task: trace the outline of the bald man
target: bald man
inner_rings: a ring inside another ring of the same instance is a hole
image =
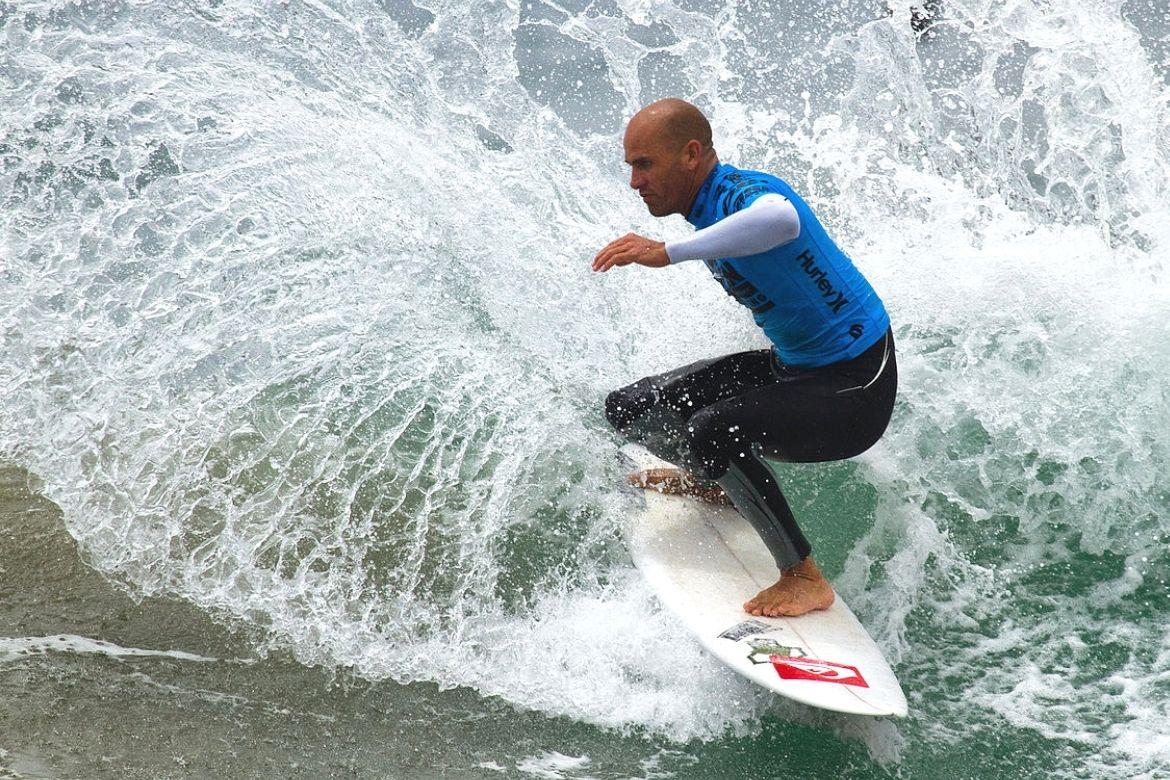
[[[713,145],[710,124],[695,105],[671,98],[648,105],[631,119],[624,135],[625,161],[631,168],[631,182],[654,217],[681,214],[698,230],[687,237],[664,243],[633,234],[614,240],[597,254],[591,267],[599,272],[633,264],[656,268],[701,259],[730,296],[749,309],[772,347],[703,360],[661,375],[648,377],[611,393],[606,400],[606,418],[622,434],[682,469],[640,471],[629,478],[638,486],[715,501],[729,501],[756,529],[777,563],[779,580],[744,603],[744,610],[753,615],[792,616],[831,606],[835,594],[810,555],[811,550],[763,457],[789,462],[820,462],[854,457],[872,446],[886,430],[896,396],[897,374],[890,320],[881,299],[847,256],[834,243],[806,203],[781,178],[720,163]]]

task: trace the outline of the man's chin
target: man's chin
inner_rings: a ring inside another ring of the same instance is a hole
[[[660,205],[654,205],[647,203],[646,205],[649,212],[652,216],[659,217],[667,216],[672,212],[667,208]]]

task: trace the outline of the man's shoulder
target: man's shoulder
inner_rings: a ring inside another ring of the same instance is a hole
[[[734,213],[744,208],[761,195],[767,193],[775,193],[787,196],[788,187],[781,179],[768,173],[747,169],[742,169],[729,165],[723,165],[712,192],[711,198],[720,217]]]

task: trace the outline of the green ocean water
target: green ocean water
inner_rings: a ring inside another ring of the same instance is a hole
[[[1170,535],[1165,332],[1170,116],[1166,11],[1153,2],[947,2],[931,31],[916,35],[904,10],[866,1],[820,6],[696,2],[289,2],[193,2],[0,3],[0,769],[0,778],[493,777],[575,778],[1158,777],[1170,771],[1167,539]],[[619,144],[623,120],[648,99],[687,96],[711,115],[722,159],[779,173],[803,193],[882,295],[894,320],[901,386],[893,423],[880,445],[850,463],[777,467],[777,475],[826,572],[890,659],[911,703],[908,719],[878,720],[819,712],[769,696],[715,663],[655,601],[629,560],[621,531],[637,507],[600,406],[609,389],[688,362],[762,345],[750,320],[698,266],[591,276],[587,263],[609,239],[631,230],[668,238],[687,230],[680,220],[652,221],[626,186]]]
[[[994,716],[963,723],[933,723],[924,716],[942,701],[962,702],[965,680],[944,665],[904,663],[897,666],[911,703],[911,719],[896,724],[781,706],[760,718],[747,734],[678,741],[634,729],[613,730],[523,709],[465,688],[445,689],[431,683],[370,682],[340,669],[309,668],[279,649],[257,654],[256,646],[266,644],[255,628],[165,597],[137,601],[93,572],[82,560],[56,506],[28,490],[28,474],[12,467],[3,472],[1,566],[5,572],[3,623],[17,640],[0,641],[0,721],[5,735],[0,767],[6,777],[500,777],[852,777],[1049,777],[1075,773],[1084,763],[1101,760],[1096,747],[1068,739],[1050,739]],[[1125,648],[1103,645],[1079,661],[1080,673],[1089,680],[1105,676],[1129,658]],[[1034,587],[1064,592],[1070,584],[1067,574],[1057,571],[1034,578]],[[557,656],[576,647],[548,647],[547,670],[558,674]],[[1107,724],[1119,713],[1102,711],[1085,720],[1084,728]],[[110,645],[95,650],[76,647],[82,637],[99,638]],[[163,651],[158,657],[120,655],[130,647]],[[917,643],[948,647],[948,636],[918,638]],[[807,504],[831,510],[833,505],[809,495]],[[668,640],[655,654],[669,660],[673,648]],[[203,660],[167,657],[176,648]],[[993,661],[1011,665],[1011,652]],[[1144,616],[1111,616],[1120,622]],[[997,625],[980,628],[994,637]]]

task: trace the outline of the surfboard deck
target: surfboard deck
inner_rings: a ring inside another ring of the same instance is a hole
[[[904,693],[880,650],[838,594],[831,608],[792,618],[755,617],[743,611],[741,604],[778,578],[775,562],[752,526],[733,509],[648,490],[642,491],[646,508],[627,524],[627,539],[634,562],[662,603],[674,613],[712,655],[751,681],[787,698],[819,708],[851,714],[904,717],[908,712]],[[638,445],[628,444],[621,451],[639,469],[673,467]]]

